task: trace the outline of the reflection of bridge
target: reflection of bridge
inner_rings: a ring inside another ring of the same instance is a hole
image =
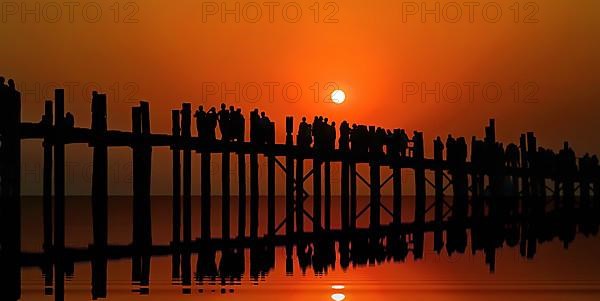
[[[64,260],[89,260],[105,266],[107,257],[130,257],[136,254],[169,254],[186,250],[242,248],[260,245],[301,243],[306,239],[334,238],[340,241],[350,241],[364,233],[367,240],[387,235],[386,246],[395,241],[400,245],[410,242],[416,258],[422,257],[425,231],[433,231],[435,249],[439,251],[445,246],[449,252],[464,251],[466,243],[466,228],[472,228],[471,235],[481,235],[480,246],[492,250],[503,241],[503,231],[516,231],[512,225],[519,223],[516,240],[520,241],[525,255],[534,255],[536,242],[545,233],[539,225],[549,223],[556,226],[577,225],[586,233],[596,233],[600,207],[600,172],[597,164],[576,167],[576,162],[560,162],[560,168],[547,168],[541,159],[533,133],[522,135],[520,143],[521,161],[518,167],[506,164],[503,156],[494,151],[503,148],[495,139],[495,125],[492,121],[486,131],[484,146],[491,150],[480,163],[444,160],[443,148],[436,144],[433,160],[425,158],[423,134],[418,133],[413,140],[412,157],[353,152],[343,143],[338,150],[326,151],[299,148],[293,144],[293,121],[290,116],[286,121],[286,144],[258,144],[250,142],[221,142],[207,143],[191,136],[191,104],[184,104],[181,111],[172,111],[173,126],[171,135],[150,133],[149,105],[145,102],[132,109],[132,132],[107,130],[106,95],[94,93],[92,101],[92,126],[88,129],[67,126],[64,109],[64,90],[56,90],[54,102],[47,101],[41,123],[23,123],[20,119],[20,94],[12,88],[2,87],[0,102],[2,113],[1,176],[2,180],[0,205],[2,260],[2,291],[11,292],[8,299],[18,299],[20,283],[20,258],[24,265],[40,265],[50,257],[55,264],[54,272],[57,298],[63,296]],[[65,247],[65,145],[84,142],[94,149],[92,182],[93,246],[88,250],[72,250]],[[20,254],[20,143],[21,139],[43,139],[44,159],[43,185],[44,219],[44,254]],[[133,154],[133,195],[134,201],[132,245],[119,247],[108,245],[108,148],[131,147]],[[151,228],[151,160],[153,147],[170,147],[173,154],[173,236],[171,246],[153,246]],[[210,162],[212,153],[221,154],[222,174],[222,238],[211,237],[211,195]],[[201,154],[201,238],[192,240],[191,209],[191,151]],[[239,201],[237,238],[231,239],[230,218],[230,159],[232,151],[238,155]],[[413,169],[416,199],[413,223],[402,223],[402,169]],[[259,153],[267,158],[267,234],[259,237]],[[341,164],[340,230],[331,229],[331,162]],[[278,225],[275,214],[275,179],[276,165],[285,173],[285,218]],[[250,160],[250,206],[249,237],[246,236],[246,155]],[[391,182],[393,190],[393,203],[391,209],[381,202],[381,188]],[[368,204],[359,204],[356,191],[359,181],[369,186],[370,196]],[[303,183],[313,177],[312,210],[305,208],[304,203],[310,196]],[[369,211],[369,229],[357,229],[355,220]],[[369,164],[370,175],[368,180],[357,172],[357,164]],[[435,202],[426,205],[427,184],[435,190]],[[381,225],[381,212],[393,217],[390,225]],[[381,167],[392,169],[392,175],[381,181]],[[312,232],[305,232],[304,217],[312,221]],[[99,283],[106,283],[106,272],[94,276]],[[552,193],[552,211],[547,211],[548,199],[547,190]],[[306,174],[304,169],[306,159],[312,161],[312,169]],[[574,230],[560,234],[567,243]],[[504,185],[509,179],[513,191],[507,192]],[[451,187],[452,202],[444,195]],[[432,181],[427,178],[427,169],[433,173]],[[555,184],[552,190],[547,185],[551,180]],[[430,211],[433,218],[426,219]],[[285,157],[283,164],[278,157]],[[493,258],[489,262],[493,269]]]

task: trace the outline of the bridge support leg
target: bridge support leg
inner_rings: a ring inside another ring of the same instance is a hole
[[[321,230],[321,196],[322,172],[321,168],[323,163],[318,159],[314,159],[313,162],[313,232],[317,232]]]
[[[55,92],[55,126],[56,130],[54,152],[54,199],[55,203],[54,210],[54,249],[60,255],[64,250],[65,244],[65,165],[65,146],[61,137],[64,137],[64,89],[57,89]],[[62,255],[58,257],[55,268],[55,291],[54,289],[55,298],[60,299],[64,299],[64,268]]]
[[[357,178],[356,163],[351,163],[350,166],[350,229],[356,229],[357,223]]]
[[[340,212],[341,218],[340,217],[341,225],[341,229],[346,231],[349,227],[350,221],[349,222],[350,217],[349,208],[349,184],[350,178],[349,169],[349,165],[347,161],[342,161],[341,172],[341,196],[340,198],[341,202],[340,206],[341,214]]]
[[[380,210],[381,200],[380,193],[381,195],[380,186],[380,167],[379,163],[375,162],[371,162],[370,167],[370,229],[376,229],[380,227]]]
[[[97,248],[104,249],[108,243],[108,149],[102,138],[105,134],[107,127],[107,123],[106,116],[107,112],[106,103],[106,95],[100,94],[94,94],[92,101],[92,130],[97,141],[94,146],[93,155],[92,192],[93,229],[94,245]]]
[[[328,231],[331,229],[331,162],[327,160],[324,164],[324,174],[325,172],[324,181],[324,220],[325,230]]]
[[[190,245],[192,236],[191,207],[191,187],[192,183],[191,168],[192,163],[191,160],[191,147],[187,142],[183,149],[183,205],[182,203],[183,211],[183,240],[186,245]],[[191,137],[191,105],[188,103],[184,103],[182,109],[181,115],[182,123],[182,129],[181,129],[183,141],[188,141]]]
[[[43,211],[44,237],[43,248],[45,251],[50,249],[53,244],[53,222],[52,213],[53,209],[52,200],[52,189],[53,153],[51,137],[51,129],[53,122],[53,105],[52,101],[45,101],[45,113],[43,119],[46,126],[46,133],[43,144],[44,151],[43,176]]]
[[[238,155],[238,193],[239,197],[238,210],[238,238],[245,238],[246,228],[246,162],[246,155],[240,152]]]
[[[275,235],[275,213],[276,209],[275,196],[275,160],[274,156],[270,155],[267,158],[267,195],[268,201],[267,199],[268,205],[268,234],[271,236]]]
[[[201,237],[203,240],[207,240],[211,238],[211,171],[211,153],[202,152],[201,155]]]
[[[259,176],[258,163],[258,157],[257,153],[251,153],[250,156],[250,220],[250,238],[258,238],[259,216],[259,185],[258,180]]]
[[[230,239],[230,175],[230,152],[223,152],[222,157],[222,206],[222,239]]]
[[[172,131],[173,137],[176,142],[172,147],[172,180],[173,184],[172,189],[172,220],[173,218],[172,227],[172,244],[177,246],[180,242],[181,230],[181,152],[178,145],[176,145],[179,140],[181,133],[180,113],[179,110],[172,110]],[[172,258],[176,258],[174,254]]]
[[[400,168],[392,168],[392,174],[393,196],[393,224],[397,226],[401,224],[402,220],[402,172]]]
[[[298,157],[296,167],[296,185],[295,189],[296,193],[295,197],[296,209],[296,229],[298,233],[304,233],[304,207],[303,205],[304,201],[304,197],[303,192],[304,194],[303,185],[304,170],[303,168],[304,164],[304,160]]]

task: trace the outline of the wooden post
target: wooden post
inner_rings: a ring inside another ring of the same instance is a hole
[[[349,202],[349,185],[350,177],[349,164],[347,160],[343,159],[341,167],[341,188],[340,198],[341,202],[340,207],[341,213],[340,211],[341,219],[341,229],[345,231],[349,228],[350,223]]]
[[[173,195],[172,198],[172,242],[174,246],[180,243],[181,227],[181,152],[179,146],[181,134],[180,110],[172,110],[172,133],[173,137],[172,152],[172,170],[173,168],[172,181],[173,185],[172,190]],[[176,258],[175,254],[172,258]]]
[[[304,197],[303,192],[304,194],[303,186],[304,178],[303,180],[304,175],[303,166],[304,160],[301,155],[297,158],[296,163],[295,191],[296,217],[296,229],[298,233],[304,233],[304,209],[303,205],[304,201]]]
[[[275,201],[275,157],[272,155],[267,155],[267,182],[268,190],[267,188],[268,208],[268,234],[272,236],[275,235],[275,212],[276,208]]]
[[[350,229],[356,229],[357,219],[357,178],[356,163],[352,162],[350,165]]]
[[[294,234],[294,161],[293,157],[291,153],[293,148],[293,117],[286,117],[286,184],[286,235],[290,235]]]
[[[370,229],[376,229],[380,227],[380,207],[381,203],[380,178],[380,167],[379,162],[375,161],[378,159],[375,159],[370,162]]]
[[[424,146],[422,133],[417,133],[414,138],[414,144],[413,155],[416,162],[415,175],[415,189],[416,195],[415,202],[416,200],[415,209],[415,224],[422,227],[425,222],[425,209],[426,195],[425,178],[424,157]],[[414,240],[414,255],[415,259],[421,259],[423,255],[424,232],[421,230],[414,232],[413,242]]]
[[[229,177],[230,169],[230,152],[226,151],[222,153],[222,168],[221,172],[222,176],[222,239],[230,239],[230,175]]]
[[[322,170],[321,172],[322,163],[320,159],[316,158],[313,161],[313,224],[313,232],[319,232],[321,229],[321,208],[322,207],[321,198]]]
[[[185,244],[190,244],[192,235],[191,224],[191,163],[191,147],[190,143],[191,135],[191,104],[187,103],[182,104],[181,119],[181,132],[183,144],[183,196],[182,200],[183,202],[182,206],[183,210],[183,240]]]
[[[2,83],[0,94],[1,125],[0,130],[1,138],[0,151],[0,244],[0,292],[5,300],[18,300],[21,296],[21,271],[20,267],[21,237],[21,201],[20,197],[21,145],[20,139],[21,113],[21,94],[12,87],[6,87]]]
[[[152,152],[152,147],[149,140],[151,134],[150,127],[149,103],[142,101],[140,104],[141,126],[142,136],[141,157],[143,161],[140,162],[140,176],[141,180],[140,187],[141,204],[143,216],[141,228],[143,237],[142,241],[144,248],[148,248],[152,246],[152,233],[151,210],[151,174]]]
[[[105,137],[107,128],[107,110],[106,95],[93,92],[92,105],[92,123],[91,127],[94,138],[92,186],[92,194],[93,228],[94,246],[98,248],[105,248],[108,243],[108,149],[103,137]]]
[[[324,180],[324,218],[325,230],[328,231],[331,229],[331,165],[330,161],[325,161],[324,166],[324,175],[325,173]]]
[[[211,170],[211,153],[207,152],[202,152],[201,155],[201,238],[207,240],[211,238]]]
[[[65,170],[64,114],[64,89],[57,89],[55,92],[55,118],[54,175],[54,250],[60,254],[64,249],[65,245]],[[64,296],[64,267],[60,259],[55,266],[55,296],[58,297]]]
[[[434,233],[434,250],[439,253],[442,249],[443,245],[443,232],[442,228],[444,209],[444,170],[442,166],[443,162],[443,154],[444,146],[442,141],[437,139],[434,143],[434,159],[436,166],[434,173],[435,199],[434,217],[436,225],[436,229]]]
[[[401,168],[393,167],[392,169],[393,201],[393,224],[397,226],[401,224],[402,220],[402,174]]]
[[[143,214],[142,193],[141,189],[142,185],[143,169],[142,164],[144,164],[143,158],[143,153],[141,149],[141,135],[142,131],[141,126],[141,107],[132,107],[132,132],[135,138],[133,146],[133,162],[132,166],[133,172],[133,178],[132,182],[133,188],[133,245],[137,248],[141,246],[143,241],[142,236]]]
[[[43,144],[44,151],[43,184],[43,212],[44,234],[43,250],[49,250],[53,244],[53,225],[52,214],[53,210],[52,199],[52,181],[53,159],[52,160],[53,152],[52,148],[53,140],[52,130],[53,120],[53,101],[45,101],[45,113],[43,119],[43,123],[45,127],[45,134]]]
[[[259,216],[259,184],[258,180],[259,176],[258,155],[256,152],[250,153],[250,238],[258,238]]]
[[[246,155],[242,152],[238,152],[238,193],[239,197],[238,212],[238,238],[245,238],[246,226],[246,162]]]

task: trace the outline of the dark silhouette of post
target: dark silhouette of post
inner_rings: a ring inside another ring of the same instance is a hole
[[[240,152],[238,155],[238,193],[239,197],[238,210],[238,238],[245,238],[246,226],[246,162],[246,156],[244,152]]]
[[[257,152],[251,152],[250,155],[250,238],[258,238],[259,216],[259,175],[258,156]]]
[[[424,156],[424,142],[422,133],[417,132],[414,137],[413,154],[416,161],[415,168],[415,191],[416,195],[415,200],[415,224],[420,230],[415,233],[413,238],[414,246],[414,255],[415,259],[421,259],[423,255],[424,234],[422,228],[425,222],[425,210],[426,194],[425,179]]]
[[[370,181],[369,185],[370,189],[370,229],[376,229],[380,227],[380,212],[381,200],[380,165],[377,159],[370,161]]]
[[[173,144],[171,145],[172,153],[172,184],[173,182],[172,193],[172,241],[173,245],[177,245],[180,243],[181,231],[181,159],[181,152],[179,146],[181,134],[181,114],[179,110],[172,110],[172,126]]]
[[[294,160],[291,151],[293,147],[293,117],[286,117],[286,148],[287,152],[286,157],[286,222],[286,235],[292,235],[294,232]]]
[[[183,202],[182,206],[183,210],[183,240],[186,245],[191,243],[192,230],[191,213],[191,184],[192,180],[191,173],[191,136],[191,104],[187,103],[182,104],[181,117],[181,132],[183,144],[183,196],[182,200]]]
[[[321,210],[322,206],[321,199],[322,170],[322,163],[320,159],[316,158],[313,161],[313,223],[312,221],[313,227],[313,232],[317,232],[321,231]]]
[[[57,89],[55,92],[55,115],[54,160],[54,250],[59,254],[64,251],[65,243],[65,152],[65,143],[64,139],[65,135],[64,116],[64,89]],[[55,298],[64,298],[64,267],[60,256],[55,267]]]
[[[268,209],[267,207],[268,215],[268,227],[267,225],[269,235],[275,235],[275,213],[276,209],[275,196],[275,186],[276,188],[275,179],[275,157],[272,155],[267,155],[267,197]]]
[[[326,231],[331,231],[331,162],[328,160],[324,162],[324,220],[324,227]]]
[[[304,160],[301,154],[296,158],[296,165],[295,188],[296,222],[296,230],[299,234],[304,232],[304,189],[303,185],[304,181]]]
[[[392,185],[393,203],[392,212],[393,214],[392,221],[394,225],[400,225],[402,221],[402,172],[401,168],[393,167],[392,170]]]
[[[341,230],[348,230],[350,224],[349,199],[349,183],[350,179],[349,164],[346,160],[343,160],[341,166],[341,172],[340,179],[341,177],[340,190],[341,188],[340,195],[340,211],[341,219],[340,217],[341,225]]]
[[[133,198],[134,206],[133,218],[134,222],[133,241],[135,247],[146,250],[150,248],[152,244],[151,213],[150,195],[151,177],[151,156],[152,148],[149,139],[150,134],[149,106],[147,102],[140,102],[140,106],[132,109],[132,129],[135,136],[136,136],[133,148]]]
[[[211,238],[211,170],[211,153],[207,152],[202,152],[201,155],[201,238],[207,240]]]
[[[21,201],[20,197],[21,147],[20,137],[21,111],[21,95],[11,84],[11,80],[8,87],[4,85],[4,78],[1,83],[0,102],[1,118],[0,135],[0,233],[0,294],[7,300],[18,300],[21,296],[21,272],[20,268],[21,236]]]
[[[107,127],[107,108],[106,95],[93,92],[92,101],[92,123],[91,127],[93,135],[93,162],[92,185],[92,208],[94,247],[104,249],[108,243],[108,148],[105,139]]]
[[[43,122],[45,134],[43,144],[44,151],[43,184],[43,212],[44,236],[43,249],[48,250],[53,246],[53,222],[52,213],[53,215],[52,192],[53,152],[52,146],[53,147],[53,101],[45,101],[45,112],[43,118]]]
[[[222,237],[224,239],[230,239],[230,175],[230,151],[226,151],[222,153],[222,169],[221,171],[222,179],[221,183],[222,187]]]
[[[352,162],[350,165],[350,229],[356,229],[357,217],[357,176],[356,163]]]
[[[436,163],[436,168],[434,171],[435,200],[434,211],[434,218],[436,226],[436,230],[434,233],[434,250],[439,253],[443,247],[443,232],[442,228],[444,209],[444,171],[442,167],[443,161],[443,154],[444,146],[442,140],[435,140],[434,143],[434,160]]]

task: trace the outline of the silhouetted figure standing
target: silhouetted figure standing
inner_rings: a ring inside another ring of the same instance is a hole
[[[225,104],[221,104],[221,109],[218,113],[218,119],[219,129],[221,133],[221,140],[225,142],[228,142],[230,138],[229,126],[230,122],[230,111],[228,111]]]

